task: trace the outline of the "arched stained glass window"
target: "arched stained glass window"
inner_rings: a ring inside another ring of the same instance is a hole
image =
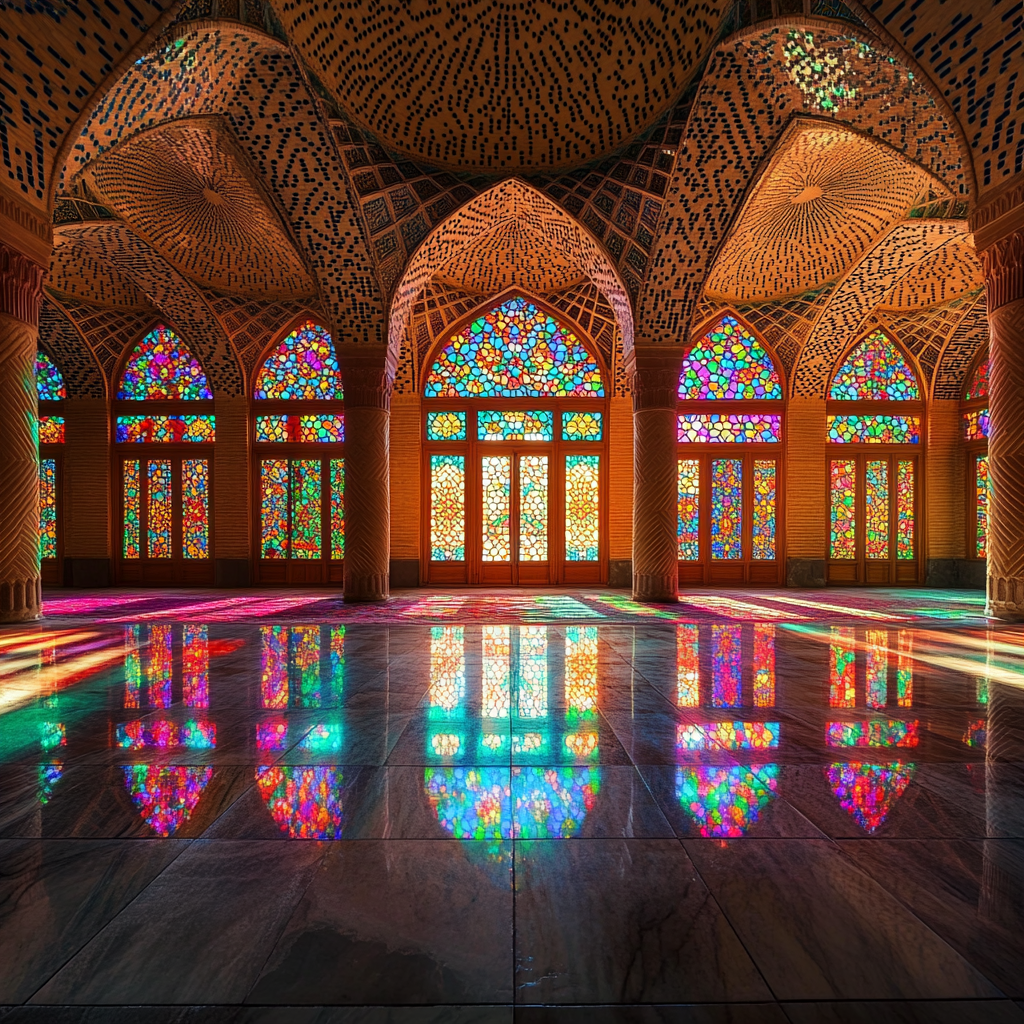
[[[498,398],[567,397],[603,397],[605,393],[601,370],[582,342],[547,313],[523,298],[516,297],[507,300],[474,321],[451,340],[439,353],[428,374],[424,393],[427,398],[493,397]]]
[[[740,400],[763,399],[783,399],[782,388],[778,372],[771,358],[760,342],[733,317],[726,315],[693,346],[684,359],[678,391],[681,400],[731,399]]]
[[[987,398],[989,389],[989,358],[984,358],[978,363],[971,376],[965,394],[965,401]]]
[[[961,406],[962,432],[967,457],[968,557],[982,559],[987,557],[988,513],[990,486],[988,454],[989,422],[988,396],[989,386],[989,357],[984,352],[969,376]]]
[[[38,401],[58,401],[67,397],[65,383],[62,375],[58,369],[45,353],[39,351],[36,356],[35,367],[35,376]]]
[[[855,346],[833,377],[828,398],[835,400],[915,401],[921,399],[915,375],[896,345],[880,330],[876,330]]]
[[[321,325],[308,321],[286,336],[265,361],[256,380],[254,398],[259,399],[312,400],[343,399],[342,383],[334,346],[330,335]]]
[[[213,398],[205,373],[184,342],[169,328],[161,324],[139,341],[129,356],[121,379],[117,396],[118,400],[208,400]]]

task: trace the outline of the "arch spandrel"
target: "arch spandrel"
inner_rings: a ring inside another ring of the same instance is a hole
[[[64,376],[69,399],[85,398],[102,399],[106,397],[107,388],[105,376],[94,353],[61,307],[48,297],[44,297],[40,311],[39,332],[40,346],[56,363]]]

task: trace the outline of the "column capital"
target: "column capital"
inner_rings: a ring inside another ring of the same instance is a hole
[[[394,371],[387,348],[347,343],[335,344],[342,375],[345,401],[347,407],[368,407],[389,410],[394,381]]]
[[[635,347],[626,361],[635,412],[651,409],[674,409],[678,400],[678,385],[682,354],[682,347],[674,345]]]
[[[37,328],[43,294],[42,289],[46,269],[16,249],[0,241],[0,314],[12,317]]]
[[[1010,303],[1024,300],[1024,226],[1006,235],[993,243],[981,253],[985,279],[988,308],[990,313]]]

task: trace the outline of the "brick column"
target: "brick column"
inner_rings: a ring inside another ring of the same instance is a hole
[[[39,552],[38,436],[38,409],[34,373],[44,269],[19,252],[0,242],[0,623],[24,621],[41,617],[41,587]]]
[[[989,402],[990,417],[989,464],[991,491],[989,508],[988,583],[988,613],[1008,621],[1024,621],[1024,226],[1007,234],[982,252],[985,273],[990,333],[990,369]]]
[[[675,345],[634,349],[630,377],[633,400],[634,440],[634,480],[632,561],[633,599],[639,601],[675,603],[678,599],[676,411],[678,380],[683,350]]]
[[[390,405],[394,374],[384,350],[351,344],[338,346],[345,398],[346,455],[345,460],[345,510],[346,520],[344,597],[346,601],[383,601],[389,597],[390,540],[390,475],[389,452]]]

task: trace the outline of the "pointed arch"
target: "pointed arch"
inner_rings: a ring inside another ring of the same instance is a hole
[[[278,341],[273,343],[261,361],[253,387],[253,397],[258,400],[276,399],[287,400],[341,400],[343,396],[342,378],[332,337],[327,330],[313,319],[305,318],[293,327]]]
[[[718,315],[699,332],[683,358],[678,387],[678,397],[682,400],[782,400],[786,392],[777,359],[753,329],[730,310]]]
[[[908,401],[920,401],[919,373],[913,368],[909,355],[881,328],[876,328],[851,346],[832,376],[828,396],[829,400]]]
[[[117,400],[209,400],[214,398],[204,370],[187,345],[172,329],[159,322],[139,340],[128,352],[118,379]]]
[[[591,346],[576,334],[561,315],[556,315],[542,303],[515,289],[475,310],[449,338],[436,346],[426,362],[424,392],[426,398],[477,398],[604,397],[607,393],[607,374]]]
[[[38,401],[58,401],[67,398],[67,391],[62,373],[46,353],[40,349],[37,353],[35,363],[35,377]]]

